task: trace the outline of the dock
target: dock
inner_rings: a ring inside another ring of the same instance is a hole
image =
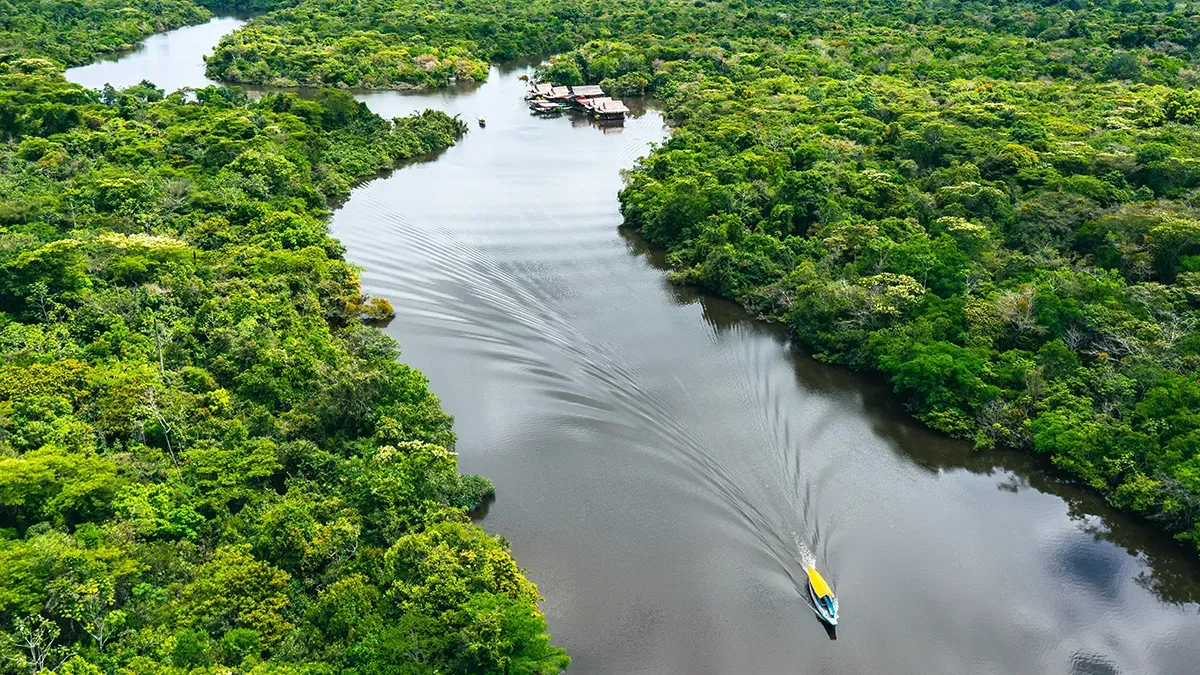
[[[608,121],[623,121],[630,110],[622,101],[608,97],[599,85],[556,86],[550,83],[534,83],[525,96],[532,114],[550,115],[559,113],[566,109],[580,111],[596,119]]]

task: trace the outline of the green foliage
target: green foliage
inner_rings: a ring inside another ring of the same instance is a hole
[[[357,273],[325,230],[327,200],[377,171],[451,145],[467,130],[464,122],[433,110],[388,122],[340,91],[267,95],[252,103],[238,91],[216,88],[167,95],[146,83],[124,90],[87,91],[70,84],[46,60],[0,59],[0,402],[0,655],[6,672],[60,671],[80,675],[134,671],[181,673],[199,669],[327,674],[354,668],[411,672],[557,672],[570,661],[547,640],[537,592],[500,542],[470,524],[465,512],[493,491],[487,480],[458,474],[451,423],[422,374],[398,362],[398,345],[359,319],[375,307],[359,289]],[[426,653],[404,644],[415,636],[431,645]]]
[[[491,481],[485,477],[476,475],[465,474],[458,477],[457,485],[450,488],[447,500],[452,505],[468,509],[473,509],[481,504],[490,497],[495,497],[495,488]]]
[[[248,659],[258,659],[262,652],[263,648],[261,636],[257,631],[245,628],[235,628],[225,633],[220,642],[219,648],[223,663],[230,666],[239,666]]]
[[[701,8],[658,0],[650,3],[608,3],[595,0],[541,0],[517,3],[488,0],[422,0],[400,3],[335,0],[306,0],[259,18],[221,41],[208,61],[207,75],[223,81],[288,86],[307,85],[386,89],[441,85],[487,78],[489,62],[567,51],[589,40],[633,33],[684,34],[697,30],[730,29],[735,15],[723,6]],[[555,62],[552,79],[563,84],[598,82],[646,66],[643,54],[614,42],[618,50],[600,49],[593,60]],[[619,90],[630,93],[646,86],[639,74],[617,80]]]
[[[538,675],[558,673],[569,665],[569,660],[562,651],[550,646],[548,637],[544,632],[544,620],[530,604],[517,602],[506,596],[479,592],[464,606],[465,624],[460,632],[463,644],[459,659],[463,672],[482,673],[498,675]]]
[[[209,655],[210,643],[208,635],[202,631],[183,630],[175,634],[174,641],[170,651],[170,663],[178,668],[189,670],[206,667],[212,664]]]
[[[701,30],[625,30],[603,35],[605,25],[623,11],[665,16],[658,3],[617,7],[579,32],[590,40],[541,67],[540,78],[560,82],[604,80],[610,88],[644,80],[675,123],[671,139],[629,171],[620,198],[625,219],[651,242],[668,248],[674,279],[738,300],[766,318],[782,321],[822,359],[887,373],[914,413],[932,427],[983,446],[1031,447],[1120,506],[1145,515],[1200,550],[1200,462],[1192,434],[1200,339],[1200,138],[1195,16],[1169,4],[1100,2],[1087,6],[936,2],[817,6],[692,8],[672,5],[677,27],[707,16]]]
[[[68,66],[80,65],[105,54],[130,50],[142,39],[154,33],[204,21],[212,16],[201,4],[187,0],[40,0],[29,2],[18,0],[0,0],[0,61],[4,60],[5,52],[48,57]]]
[[[487,77],[486,62],[577,50],[552,60],[542,77],[563,84],[607,81],[621,93],[638,90],[643,80],[660,93],[700,73],[741,83],[750,78],[772,81],[777,94],[796,95],[809,86],[789,91],[781,77],[818,73],[841,81],[856,73],[946,82],[983,76],[1012,82],[1049,78],[1174,84],[1197,80],[1192,55],[1197,44],[1197,16],[1184,5],[1163,2],[1131,3],[1113,0],[1090,3],[981,3],[976,0],[898,1],[869,6],[844,0],[802,5],[772,1],[762,3],[599,2],[595,0],[540,0],[515,4],[490,0],[423,0],[405,3],[304,0],[258,19],[220,43],[209,63],[209,76],[235,82],[332,85],[374,88],[442,85],[452,81]],[[915,151],[936,160],[952,149],[955,138],[939,138],[933,131]],[[885,125],[890,122],[888,103],[860,95],[856,103]],[[990,119],[967,110],[976,123]]]

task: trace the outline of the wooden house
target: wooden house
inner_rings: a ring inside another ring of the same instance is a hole
[[[542,98],[550,96],[554,88],[552,84],[548,83],[536,83],[530,90],[527,98]]]
[[[621,100],[607,99],[596,105],[594,109],[595,115],[601,119],[608,120],[623,120],[630,110]]]

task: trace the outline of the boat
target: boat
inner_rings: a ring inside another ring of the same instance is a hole
[[[485,118],[481,117],[478,118],[478,123],[480,127],[484,127],[486,126],[486,122]]]
[[[834,593],[828,584],[813,565],[808,565],[807,570],[810,594],[814,604],[814,608],[820,618],[831,626],[836,626],[838,621],[838,602]]]
[[[534,100],[529,103],[530,110],[536,114],[546,115],[560,113],[565,106],[561,103],[557,102],[541,100]]]

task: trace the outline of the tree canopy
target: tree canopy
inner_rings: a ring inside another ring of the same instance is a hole
[[[1200,552],[1200,448],[1191,390],[1199,383],[1200,167],[1199,15],[1193,5],[1154,0],[987,3],[980,0],[788,3],[771,0],[593,2],[589,0],[364,2],[305,0],[261,17],[222,41],[209,63],[209,75],[237,81],[362,87],[433,86],[482,76],[487,60],[556,53],[537,71],[541,79],[559,84],[599,83],[620,96],[652,92],[674,124],[671,138],[628,173],[620,196],[624,216],[646,239],[669,250],[675,279],[735,299],[768,319],[781,321],[821,358],[856,368],[884,371],[921,421],[986,449],[998,445],[1034,450],[1120,507],[1145,515]]]
[[[459,475],[452,422],[420,373],[398,361],[398,345],[362,320],[390,313],[386,300],[364,297],[355,270],[326,230],[327,203],[361,180],[402,160],[446,148],[468,130],[463,121],[433,110],[388,122],[340,90],[266,95],[252,102],[241,91],[213,87],[167,94],[148,82],[123,90],[89,91],[68,83],[51,60],[10,55],[0,60],[0,671],[17,673],[202,672],[311,673],[556,673],[570,662],[562,650],[550,645],[536,587],[521,574],[504,543],[471,524],[467,512],[493,491],[487,479]]]
[[[548,642],[535,588],[519,571],[503,543],[471,525],[465,511],[491,491],[487,480],[458,474],[452,426],[421,374],[397,361],[399,347],[361,319],[388,315],[386,300],[366,298],[325,225],[327,199],[400,160],[446,147],[467,127],[436,111],[386,122],[337,89],[433,86],[486,77],[489,60],[551,55],[538,77],[561,84],[596,82],[621,95],[653,93],[674,124],[672,137],[629,171],[620,198],[626,221],[669,253],[675,279],[731,298],[788,329],[823,360],[886,373],[921,421],[986,449],[999,445],[1035,451],[1121,508],[1143,515],[1200,552],[1200,66],[1200,21],[1194,3],[1141,0],[987,3],[980,0],[790,3],[773,0],[553,0],[511,1],[189,0],[0,0],[0,651],[11,672],[170,672],[555,673],[570,660]],[[59,68],[125,49],[145,35],[231,10],[269,11],[222,41],[208,63],[209,75],[233,82],[334,87],[307,97],[275,93],[254,101],[226,87],[166,93],[151,84],[94,93],[64,82]]]

